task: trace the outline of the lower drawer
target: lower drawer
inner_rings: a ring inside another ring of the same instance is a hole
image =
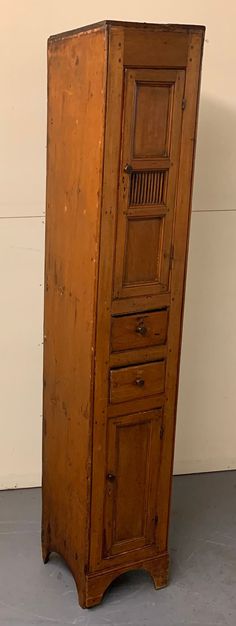
[[[132,366],[116,369],[110,371],[110,402],[113,404],[141,398],[148,396],[155,395],[164,391],[165,379],[165,360],[160,360],[160,361],[148,363],[140,365]]]

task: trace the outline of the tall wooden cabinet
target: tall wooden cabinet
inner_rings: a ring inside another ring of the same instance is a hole
[[[184,289],[201,61],[204,33],[203,26],[141,24],[108,21],[51,37],[48,46],[48,125],[45,301],[43,460],[43,517],[42,534],[43,556],[46,563],[51,551],[56,551],[67,561],[76,581],[81,606],[89,607],[99,602],[113,579],[130,569],[144,568],[152,575],[156,588],[164,586],[168,578],[168,553],[167,542]]]

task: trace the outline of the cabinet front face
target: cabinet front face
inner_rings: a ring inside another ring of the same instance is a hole
[[[136,364],[130,360],[128,365],[110,367],[105,376],[108,383],[107,394],[107,411],[103,434],[106,433],[103,461],[103,487],[100,492],[100,541],[95,538],[96,556],[92,561],[95,569],[156,556],[164,544],[161,505],[158,499],[159,489],[163,493],[163,473],[160,479],[163,428],[162,419],[166,380],[166,365],[165,350],[167,341],[169,312],[168,307],[158,309],[158,298],[170,291],[171,254],[180,146],[185,70],[167,69],[130,69],[124,69],[122,110],[123,118],[120,139],[119,175],[116,182],[118,189],[117,217],[114,244],[113,300],[120,301],[122,310],[123,303],[141,296],[156,297],[157,307],[143,314],[141,307],[135,314],[112,316],[110,330],[110,353],[136,350]],[[150,356],[146,363],[142,363],[142,353],[138,358],[138,350],[146,347],[163,347],[163,354],[157,359]]]
[[[103,558],[130,551],[147,546],[153,546],[156,542],[157,516],[157,495],[159,470],[161,455],[162,419],[161,410],[157,410],[116,418],[110,419],[108,426],[106,482],[105,492]]]
[[[180,142],[184,80],[185,72],[181,70],[159,70],[125,69],[123,121],[118,206],[118,218],[114,286],[114,298],[125,298],[142,295],[160,294],[168,291],[170,267],[172,234]]]
[[[94,407],[90,566],[93,573],[143,563],[167,554],[167,538],[174,439],[185,264],[187,245],[193,155],[196,121],[201,35],[186,37],[173,32],[158,34],[134,30],[128,34],[117,28],[110,34],[108,72],[105,147],[103,178],[98,300],[98,319],[96,333],[96,347]],[[183,49],[179,57],[179,45]]]

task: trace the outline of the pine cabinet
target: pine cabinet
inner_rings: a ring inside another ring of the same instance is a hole
[[[44,360],[43,440],[43,502],[42,545],[44,562],[54,550],[66,560],[75,578],[81,606],[88,607],[99,603],[109,584],[122,573],[131,569],[144,568],[152,575],[156,588],[166,585],[168,578],[168,529],[184,292],[201,62],[204,34],[204,26],[145,24],[108,21],[51,37],[48,43],[48,116]]]

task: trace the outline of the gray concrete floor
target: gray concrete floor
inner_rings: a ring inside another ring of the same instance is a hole
[[[40,489],[35,489],[0,492],[0,626],[76,625],[90,626],[236,626],[236,471],[176,477],[174,483],[170,539],[171,577],[169,586],[163,590],[155,591],[151,580],[147,574],[139,571],[125,574],[112,585],[105,595],[101,605],[85,611],[78,606],[74,581],[64,562],[55,555],[46,566],[41,562],[40,541]]]

